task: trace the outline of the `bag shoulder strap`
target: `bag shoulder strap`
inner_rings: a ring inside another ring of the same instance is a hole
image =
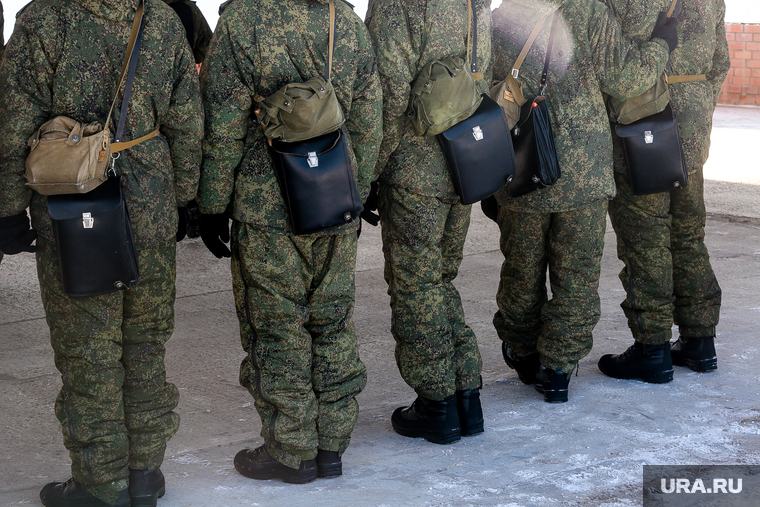
[[[109,130],[111,116],[117,100],[119,91],[123,83],[130,62],[134,47],[136,43],[141,30],[144,8],[144,0],[141,0],[136,12],[122,68],[112,103],[104,126],[104,130]]]
[[[468,23],[467,46],[467,59],[470,63],[470,69],[473,77],[476,81],[484,79],[484,75],[477,71],[477,15],[474,9],[474,0],[468,0]],[[470,59],[470,48],[472,48],[472,56]]]
[[[679,0],[673,0],[669,9],[667,13],[667,17],[669,18],[672,17],[673,14],[675,10],[677,4]]]
[[[553,18],[550,31],[550,35],[547,47],[547,50],[543,69],[539,87],[539,95],[544,96],[547,84],[549,66],[556,33],[556,27],[559,17],[552,13]]]
[[[519,75],[519,71],[528,53],[546,20],[554,13],[554,11],[548,14],[539,20],[534,27],[530,35],[513,66],[511,74],[513,78],[518,79]]]
[[[334,50],[334,46],[335,18],[336,18],[334,2],[331,0],[329,3],[329,9],[330,23],[328,37],[328,58],[327,65],[324,76],[325,80],[329,82],[330,78]]]

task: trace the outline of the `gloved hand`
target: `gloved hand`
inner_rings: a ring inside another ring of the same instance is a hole
[[[200,219],[200,235],[204,244],[211,253],[218,258],[227,257],[231,257],[231,253],[229,249],[226,245],[230,240],[229,218],[226,213],[221,214],[201,214]]]
[[[29,219],[26,211],[9,217],[0,218],[0,249],[4,254],[11,255],[17,254],[21,252],[35,252],[37,247],[31,244],[35,241],[37,236],[35,230],[31,228]]]
[[[673,16],[668,19],[667,14],[665,11],[659,13],[657,22],[651,35],[651,39],[658,38],[664,40],[667,44],[671,53],[678,45],[678,36],[676,28],[678,23],[677,18]]]
[[[496,198],[493,195],[482,200],[481,201],[481,208],[484,214],[490,219],[496,223],[499,209],[499,206]]]
[[[188,224],[187,208],[183,206],[178,208],[178,228],[176,234],[176,241],[179,242],[183,240],[186,237]]]
[[[373,212],[378,209],[378,182],[372,182],[370,192],[366,201],[364,204],[364,210],[360,213],[360,218],[374,226],[379,225],[380,218],[378,214]]]

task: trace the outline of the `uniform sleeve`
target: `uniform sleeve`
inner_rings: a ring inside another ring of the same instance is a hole
[[[52,88],[59,36],[55,32],[57,24],[55,17],[37,19],[34,26],[27,25],[28,15],[19,19],[4,55],[0,69],[0,160],[0,217],[12,216],[22,212],[29,206],[33,192],[25,183],[25,160],[28,154],[27,139],[51,116]]]
[[[625,100],[639,95],[653,86],[664,71],[669,57],[668,46],[663,40],[655,39],[642,43],[640,47],[623,34],[621,25],[610,10],[601,2],[594,0],[587,3],[591,12],[587,17],[589,21],[588,34],[593,60],[602,91],[620,100]]]
[[[724,16],[725,18],[725,3],[720,1],[720,14],[717,20],[715,33],[716,41],[715,51],[713,55],[713,63],[712,68],[707,74],[707,80],[713,85],[714,93],[714,106],[717,106],[722,87],[731,64],[730,60],[728,44],[726,37]]]
[[[419,35],[423,30],[414,30],[410,25],[414,22],[412,12],[407,16],[400,0],[372,0],[367,16],[367,25],[377,57],[377,68],[382,85],[383,105],[383,137],[377,163],[376,174],[380,174],[384,169],[391,155],[398,147],[406,126],[405,113],[407,108],[418,57],[415,50],[421,45],[412,35],[413,31]]]
[[[362,201],[366,200],[371,182],[377,180],[379,175],[376,171],[378,154],[383,136],[382,119],[382,91],[374,53],[367,30],[363,25],[359,25],[359,32],[358,36],[359,44],[358,52],[360,56],[359,71],[356,77],[353,93],[350,115],[346,122],[346,126],[352,141],[352,146],[357,162],[357,168],[358,178],[357,185],[361,195]]]
[[[252,84],[247,83],[244,76],[254,76],[253,63],[246,58],[246,51],[237,45],[234,31],[224,14],[228,14],[230,10],[226,10],[219,22],[201,71],[201,90],[205,114],[205,134],[203,144],[203,160],[198,198],[200,208],[203,213],[216,214],[223,213],[232,199],[236,169],[244,155],[244,147],[253,100],[254,90]]]
[[[186,42],[183,38],[175,44],[174,84],[169,107],[160,125],[161,133],[168,139],[174,175],[177,206],[184,206],[196,196],[201,158],[201,143],[203,136],[203,112],[200,96],[200,89],[195,64]]]

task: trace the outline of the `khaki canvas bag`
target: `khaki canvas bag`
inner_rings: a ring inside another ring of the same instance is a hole
[[[324,77],[320,76],[313,77],[304,82],[290,83],[281,88],[273,94],[265,98],[259,95],[254,97],[259,106],[255,112],[257,119],[262,126],[265,134],[270,140],[275,139],[285,142],[294,142],[308,140],[338,130],[345,121],[342,109],[330,81],[330,75],[333,57],[334,43],[335,9],[334,4],[330,1],[330,29],[328,37],[328,60]]]
[[[706,75],[680,76],[668,76],[667,69],[652,87],[641,95],[622,101],[608,95],[606,102],[610,118],[615,123],[626,125],[633,123],[641,119],[663,112],[669,103],[670,99],[668,85],[672,83],[695,81],[702,81],[706,79]],[[672,17],[677,5],[678,0],[673,0],[666,17]]]
[[[448,58],[431,61],[423,67],[412,85],[407,115],[416,134],[422,136],[433,136],[439,134],[473,114],[481,104],[482,98],[477,88],[476,80],[483,79],[481,72],[474,74],[468,71],[466,63],[462,58]],[[468,2],[467,61],[469,61],[472,26],[472,5]]]
[[[544,23],[551,15],[551,13],[540,19],[534,27],[528,39],[513,66],[511,73],[504,81],[498,81],[493,83],[489,93],[492,99],[496,101],[505,111],[507,118],[510,131],[518,123],[522,106],[527,102],[522,91],[522,84],[519,78],[520,69],[528,53],[539,33]]]
[[[27,185],[43,195],[52,195],[86,193],[92,190],[107,180],[107,170],[112,154],[131,147],[155,136],[159,133],[158,129],[144,136],[129,142],[111,142],[109,128],[112,112],[125,77],[142,19],[144,2],[141,2],[136,13],[117,89],[104,127],[98,122],[93,122],[86,125],[66,116],[58,116],[43,124],[27,141],[30,151],[26,161],[26,173]]]

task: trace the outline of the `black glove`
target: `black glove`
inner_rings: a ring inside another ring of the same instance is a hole
[[[190,201],[186,207],[187,219],[187,237],[192,239],[200,237],[200,219],[201,215],[199,206],[196,200]]]
[[[482,200],[481,201],[481,208],[484,214],[490,219],[496,223],[499,209],[499,206],[496,198],[493,195]]]
[[[364,204],[364,210],[360,213],[360,218],[374,226],[379,225],[380,218],[378,214],[373,212],[378,209],[378,182],[372,182],[370,192],[366,201]]]
[[[0,251],[8,255],[13,255],[22,252],[35,252],[37,247],[31,244],[35,241],[37,236],[35,230],[31,228],[29,218],[25,211],[16,215],[4,218],[0,218]]]
[[[678,45],[678,36],[676,28],[678,23],[677,18],[673,16],[668,18],[666,12],[663,11],[659,13],[657,22],[651,35],[651,39],[658,38],[664,40],[667,44],[671,53]]]
[[[187,208],[183,206],[178,208],[178,226],[176,234],[176,241],[179,242],[183,240],[186,237],[188,224]]]
[[[227,257],[231,257],[231,253],[229,249],[226,245],[230,240],[229,218],[226,213],[221,214],[201,214],[200,219],[200,235],[204,244],[211,253],[218,258]]]

